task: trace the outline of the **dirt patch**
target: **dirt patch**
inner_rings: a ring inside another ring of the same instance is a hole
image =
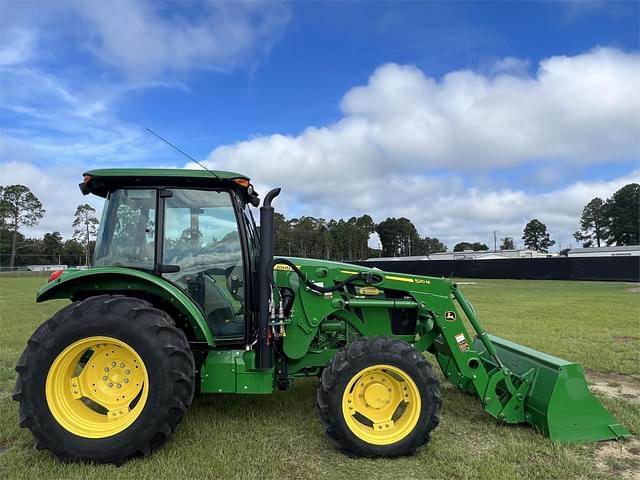
[[[615,336],[613,337],[616,341],[624,343],[637,341],[640,340],[636,337],[630,336]]]
[[[0,454],[2,454],[6,451],[11,447],[11,443],[9,442],[0,442]]]
[[[587,377],[588,383],[591,389],[595,392],[604,394],[614,398],[620,398],[637,402],[640,402],[640,379],[632,376],[616,374],[604,374],[593,372],[588,372]]]
[[[640,293],[640,286],[636,286],[634,287],[633,287],[625,289],[626,292],[633,293]]]
[[[624,441],[619,441],[601,442],[596,445],[595,451],[597,468],[603,472],[615,474],[619,478],[627,480],[640,480],[640,442],[637,437],[633,437]]]

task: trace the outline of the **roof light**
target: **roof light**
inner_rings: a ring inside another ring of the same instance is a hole
[[[250,183],[249,180],[248,180],[244,178],[238,178],[234,179],[234,182],[240,186],[245,188],[249,187]]]
[[[64,270],[57,270],[59,271],[55,271],[49,276],[48,283],[49,283],[57,279],[62,275],[63,271]]]

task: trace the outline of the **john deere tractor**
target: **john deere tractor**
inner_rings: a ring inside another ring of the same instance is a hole
[[[343,263],[297,258],[273,258],[273,201],[281,189],[269,191],[260,209],[260,229],[256,228],[250,207],[259,207],[259,198],[248,177],[231,172],[151,169],[105,169],[86,172],[80,190],[106,199],[91,269],[55,272],[37,294],[37,302],[69,298],[71,302],[34,331],[15,369],[19,373],[13,398],[20,403],[20,426],[31,429],[37,448],[46,448],[62,459],[120,463],[133,456],[151,454],[176,431],[196,391],[206,394],[268,394],[289,388],[296,377],[319,377],[317,400],[320,420],[334,445],[351,456],[390,457],[410,454],[427,442],[438,423],[442,402],[438,381],[423,352],[430,352],[448,381],[460,390],[477,396],[483,409],[499,423],[526,424],[555,441],[588,442],[626,437],[630,433],[591,396],[580,366],[488,334],[456,284],[445,279],[393,273]]]

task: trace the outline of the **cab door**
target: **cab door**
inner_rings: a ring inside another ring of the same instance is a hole
[[[163,264],[180,267],[178,272],[165,274],[166,278],[172,281],[189,294],[202,308],[209,326],[217,340],[239,340],[245,337],[245,299],[244,257],[236,212],[230,192],[188,189],[171,189],[164,201],[164,223]]]

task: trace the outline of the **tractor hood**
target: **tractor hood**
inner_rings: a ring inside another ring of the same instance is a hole
[[[294,263],[302,269],[323,267],[327,268],[348,270],[352,272],[380,272],[380,269],[362,266],[343,262],[339,262],[327,260],[296,257],[289,257],[284,256],[276,258],[283,258]],[[276,269],[278,269],[278,265],[276,265]]]
[[[451,282],[443,278],[422,276],[418,275],[383,271],[375,267],[367,267],[355,264],[325,260],[283,256],[278,258],[282,258],[290,261],[307,274],[311,280],[321,280],[322,275],[320,270],[324,268],[334,273],[331,277],[335,275],[343,281],[345,276],[350,276],[362,272],[383,275],[386,282],[390,281],[394,288],[402,290],[411,290],[413,285],[423,285],[427,284],[443,286],[446,291],[450,288]],[[274,270],[287,271],[292,269],[285,264],[276,264]]]

